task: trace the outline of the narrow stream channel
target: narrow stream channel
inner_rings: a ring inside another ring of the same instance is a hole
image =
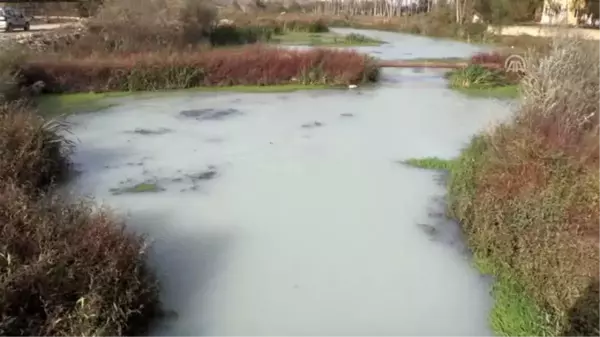
[[[375,88],[259,94],[181,92],[154,98],[120,98],[117,105],[100,113],[76,115],[70,118],[78,145],[74,158],[81,172],[74,183],[74,189],[131,216],[127,222],[133,230],[146,233],[153,241],[152,261],[162,282],[164,307],[177,313],[155,327],[153,334],[169,335],[490,335],[487,317],[490,308],[489,281],[472,268],[456,224],[441,217],[445,190],[436,173],[407,167],[397,162],[412,157],[435,156],[453,158],[474,133],[511,114],[508,102],[468,97],[448,90],[440,71],[385,69],[382,83]],[[466,44],[391,33],[351,30],[391,42],[368,51],[381,58],[462,57],[482,49]],[[157,189],[142,193],[127,193],[129,188],[144,181],[136,188]]]

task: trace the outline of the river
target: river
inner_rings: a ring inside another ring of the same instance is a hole
[[[72,184],[75,192],[87,195],[127,216],[129,227],[152,238],[151,261],[161,281],[163,306],[177,314],[154,326],[152,334],[165,335],[491,335],[487,317],[491,306],[490,281],[473,268],[457,224],[443,217],[445,189],[438,173],[404,166],[400,161],[413,157],[435,156],[454,158],[474,134],[511,115],[511,106],[505,101],[470,97],[448,90],[440,70],[384,69],[381,83],[371,88],[280,93],[236,93],[176,92],[170,95],[119,98],[116,105],[101,112],[69,117],[77,146],[73,159],[81,173]],[[387,32],[339,29],[343,32],[353,31],[383,39],[387,44],[359,49],[385,59],[429,57],[464,57],[484,49],[469,44]],[[141,193],[119,193],[142,181],[158,191]]]

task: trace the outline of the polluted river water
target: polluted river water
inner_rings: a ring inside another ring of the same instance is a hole
[[[69,116],[77,146],[73,159],[80,172],[71,185],[74,193],[92,196],[98,203],[110,206],[127,217],[128,227],[152,239],[151,263],[161,281],[163,308],[175,313],[157,323],[150,332],[155,335],[491,335],[487,317],[491,307],[490,280],[473,269],[457,224],[443,217],[445,189],[438,173],[404,166],[400,161],[413,157],[436,156],[447,158],[456,156],[472,135],[511,115],[510,102],[464,96],[448,89],[440,71],[401,69],[384,69],[380,85],[367,88],[279,93],[176,92],[158,97],[118,97],[106,111]],[[358,31],[389,42],[379,47],[368,47],[368,52],[382,58],[465,57],[482,48],[466,44],[393,33]]]

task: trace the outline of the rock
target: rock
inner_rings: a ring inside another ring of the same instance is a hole
[[[217,27],[228,26],[232,26],[234,25],[234,21],[232,20],[226,19],[222,19],[218,21]]]

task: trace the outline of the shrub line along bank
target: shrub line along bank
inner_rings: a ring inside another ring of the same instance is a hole
[[[39,60],[32,60],[22,65],[20,71],[25,85],[31,85],[39,81],[45,82],[44,91],[54,93],[77,92],[133,91],[175,89],[210,86],[302,84],[307,85],[347,85],[376,81],[378,77],[378,67],[375,61],[369,57],[350,51],[324,50],[297,51],[257,46],[249,46],[241,48],[222,50],[215,50],[199,53],[192,52],[171,54],[159,53],[131,54],[125,57],[119,56],[90,57],[74,59],[45,57]]]
[[[498,126],[491,132],[475,137],[457,160],[445,161],[432,158],[406,161],[412,165],[450,170],[448,201],[449,214],[461,222],[477,266],[481,271],[496,276],[494,288],[495,305],[491,315],[491,324],[496,333],[509,336],[576,335],[596,336],[600,333],[599,304],[599,208],[599,137],[598,114],[600,70],[597,58],[599,48],[578,40],[560,40],[553,41],[548,57],[527,59],[528,69],[520,88],[524,93],[520,107],[514,120]]]

